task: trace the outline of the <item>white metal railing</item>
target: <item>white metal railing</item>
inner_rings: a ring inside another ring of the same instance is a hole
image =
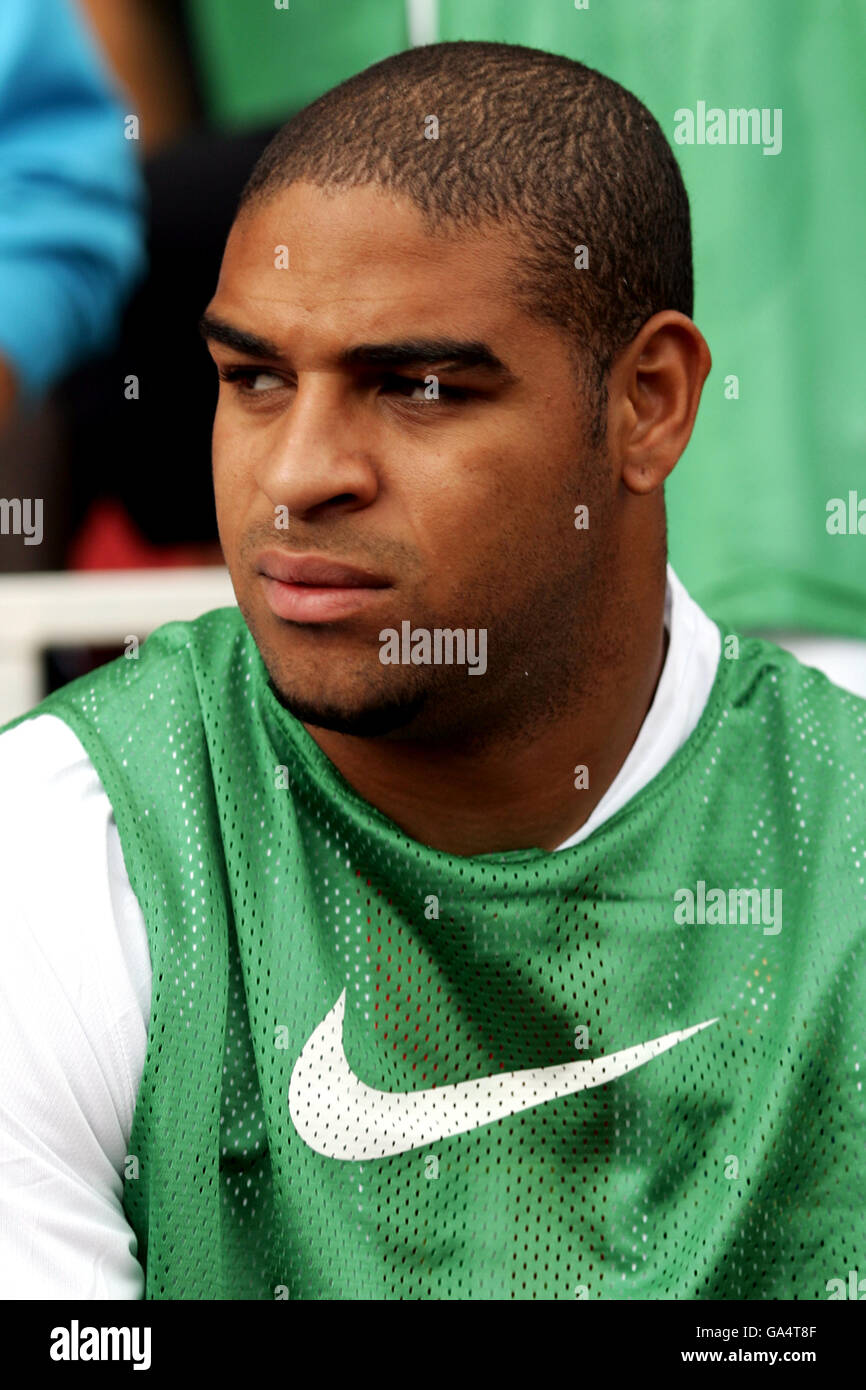
[[[191,620],[212,609],[236,604],[228,570],[221,565],[190,568],[42,573],[0,576],[0,725],[28,711],[43,698],[41,654],[49,647],[122,644],[130,634],[142,640],[157,627],[172,620]]]

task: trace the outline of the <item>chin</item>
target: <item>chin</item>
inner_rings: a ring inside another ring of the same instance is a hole
[[[422,692],[398,699],[384,700],[374,705],[359,706],[353,709],[321,701],[309,700],[295,694],[278,690],[271,679],[271,687],[280,704],[303,724],[354,737],[368,738],[382,736],[406,727],[414,721],[426,703],[426,694]]]

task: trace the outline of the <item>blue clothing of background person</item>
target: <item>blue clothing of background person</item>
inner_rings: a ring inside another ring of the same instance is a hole
[[[136,158],[136,142],[125,137],[125,117],[131,114],[80,14],[69,0],[4,0],[0,12],[0,356],[21,400],[35,399],[67,371],[112,342],[125,300],[144,267],[143,226],[143,186]]]

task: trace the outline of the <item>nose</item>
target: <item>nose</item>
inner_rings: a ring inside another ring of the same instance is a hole
[[[378,493],[379,481],[374,459],[373,425],[362,402],[353,399],[332,372],[301,372],[292,404],[262,436],[257,472],[257,482],[274,507],[286,507],[290,517],[307,517],[323,508],[353,511],[370,505]]]

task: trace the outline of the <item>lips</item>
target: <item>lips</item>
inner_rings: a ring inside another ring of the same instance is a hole
[[[257,568],[264,575],[285,584],[311,586],[319,588],[389,588],[390,581],[369,571],[339,562],[314,556],[290,556],[273,552],[267,552],[259,557]]]
[[[258,557],[257,569],[263,580],[267,604],[276,617],[298,624],[322,624],[350,617],[382,601],[384,591],[392,587],[389,580],[370,571],[341,562],[314,556],[291,556],[277,552],[266,552]]]

